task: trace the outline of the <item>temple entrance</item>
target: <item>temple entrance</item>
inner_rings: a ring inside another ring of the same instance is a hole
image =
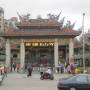
[[[26,63],[30,63],[34,66],[32,67],[54,67],[54,46],[40,46],[36,47],[30,46],[26,46],[25,49],[25,63],[28,64]],[[58,49],[59,54],[58,59],[58,65],[61,64],[63,64],[67,63],[67,57],[68,59],[67,54],[67,50],[65,45],[61,46],[59,46],[59,51]]]
[[[66,45],[61,45],[63,46],[59,46],[59,50],[58,54],[59,52],[58,64],[61,65],[59,64],[64,64],[64,65],[68,63],[68,58],[69,58],[67,54],[68,54],[68,50]]]
[[[32,42],[34,43],[29,42],[28,44],[26,43],[24,43],[25,47],[25,54],[24,65],[29,63],[33,65],[33,67],[55,67],[55,62],[54,53],[55,55],[54,48],[54,44],[50,42],[51,43],[47,42],[46,43],[42,42],[38,43]],[[58,48],[58,57],[57,61],[58,65],[63,64],[65,65],[67,63],[69,62],[67,62],[69,57],[68,56],[69,51],[68,50],[68,46],[64,45],[59,45]],[[14,51],[16,50],[12,50],[12,56],[11,63],[14,63],[12,62],[16,63],[20,63],[19,54],[20,56],[20,50],[18,49],[19,50]]]
[[[25,63],[28,64],[26,63],[30,63],[34,66],[32,67],[53,67],[54,65],[54,51],[53,46],[44,47],[46,46],[42,47],[43,46],[39,47],[26,47],[25,52]]]

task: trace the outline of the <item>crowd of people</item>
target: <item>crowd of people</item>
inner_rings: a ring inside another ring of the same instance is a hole
[[[57,69],[57,73],[62,73],[60,74],[64,73],[73,74],[86,73],[90,74],[90,67],[89,66],[87,67],[86,68],[84,71],[83,66],[81,71],[80,67],[76,66],[78,65],[72,64],[63,65],[65,64],[62,65],[62,64],[58,66]]]
[[[80,69],[78,68],[77,67],[75,64],[71,64],[63,65],[65,64],[60,64],[59,66],[55,68],[54,72],[56,69],[56,71],[59,75],[60,72],[61,74],[64,73],[72,74],[76,74],[80,73]],[[29,64],[25,64],[24,68],[24,72],[27,72],[27,77],[32,76],[33,67],[32,64],[28,63]],[[13,63],[12,66],[12,72],[16,71],[14,72],[20,72],[20,64],[17,64]],[[2,76],[3,72],[7,77],[8,68],[4,66],[5,67],[0,68],[0,73]],[[43,71],[47,74],[52,74],[53,69],[49,68],[47,69],[45,70],[47,71]],[[85,73],[89,73],[90,75],[90,67],[87,68]],[[42,72],[42,71],[41,70],[41,72]],[[83,72],[84,72],[84,71],[83,70]]]
[[[77,66],[75,64],[71,64],[63,65],[65,64],[60,64],[57,68],[57,73],[62,73],[60,74],[65,73],[72,74],[79,73],[79,70],[77,70]]]

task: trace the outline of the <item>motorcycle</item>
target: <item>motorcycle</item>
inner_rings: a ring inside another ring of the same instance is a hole
[[[53,74],[49,74],[45,72],[40,72],[41,77],[40,78],[41,80],[46,79],[48,79],[53,80],[54,78]]]

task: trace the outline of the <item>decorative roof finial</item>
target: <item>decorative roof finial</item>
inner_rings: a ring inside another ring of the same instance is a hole
[[[25,15],[20,15],[17,11],[18,17],[19,15],[20,22],[28,22],[29,20],[30,13],[29,15],[29,13]]]
[[[58,15],[54,15],[50,13],[46,16],[48,16],[48,19],[58,21],[61,14],[61,11]]]

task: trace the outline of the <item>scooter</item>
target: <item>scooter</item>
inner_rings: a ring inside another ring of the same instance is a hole
[[[40,72],[41,77],[40,78],[41,80],[46,79],[48,79],[53,80],[54,78],[53,74],[49,74],[45,72]]]

